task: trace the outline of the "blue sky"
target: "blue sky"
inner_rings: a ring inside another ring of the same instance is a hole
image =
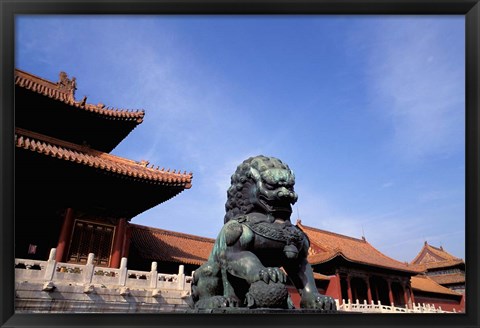
[[[146,159],[156,166],[193,172],[193,187],[174,198],[135,217],[130,222],[214,238],[223,224],[224,207],[231,174],[244,159],[259,154],[281,158],[295,171],[298,199],[291,221],[300,217],[303,224],[359,238],[364,234],[370,243],[385,254],[401,261],[411,261],[426,241],[435,246],[441,246],[454,255],[465,258],[465,198],[465,105],[464,16],[101,16],[18,16],[16,22],[16,67],[56,82],[59,72],[64,71],[77,79],[76,99],[86,96],[91,104],[101,102],[114,108],[145,109],[145,119],[112,153],[134,160]]]

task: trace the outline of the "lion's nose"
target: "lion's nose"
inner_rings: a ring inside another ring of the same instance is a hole
[[[294,198],[296,194],[283,187],[277,192],[277,196],[280,198],[288,197],[290,198]]]

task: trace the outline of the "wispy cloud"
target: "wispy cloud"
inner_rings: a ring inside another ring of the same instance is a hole
[[[405,27],[406,21],[387,20],[381,23],[374,37],[374,47],[370,53],[371,61],[368,65],[372,102],[394,127],[392,138],[389,146],[393,154],[400,155],[404,160],[417,161],[430,156],[446,156],[463,148],[464,88],[463,40],[449,44],[442,40],[450,31],[432,27],[432,19],[412,18]]]
[[[381,187],[382,189],[389,188],[394,186],[394,183],[392,182],[386,182],[382,184]]]

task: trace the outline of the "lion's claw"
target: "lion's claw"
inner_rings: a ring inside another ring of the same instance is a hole
[[[254,281],[262,280],[266,283],[269,283],[269,281],[285,283],[286,281],[286,275],[280,268],[274,267],[267,267],[269,268],[260,269],[255,280],[254,278]]]
[[[336,305],[335,301],[332,297],[318,294],[312,297],[308,297],[306,300],[302,300],[301,303],[301,308],[317,309],[325,311],[333,310],[334,312],[336,309]]]
[[[240,306],[240,302],[238,298],[233,297],[217,296],[213,296],[213,297],[202,299],[198,301],[195,305],[196,308],[219,308],[234,307],[238,307]]]

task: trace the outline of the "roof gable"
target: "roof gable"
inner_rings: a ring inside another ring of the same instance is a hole
[[[443,247],[435,247],[428,244],[426,240],[420,252],[417,255],[410,263],[414,265],[419,265],[423,266],[428,269],[435,268],[447,267],[457,265],[465,262],[461,259],[454,256],[443,249]]]

